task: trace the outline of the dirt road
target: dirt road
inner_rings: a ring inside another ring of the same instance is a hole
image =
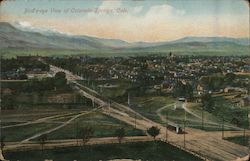
[[[65,147],[82,146],[81,139],[68,139],[64,140],[52,140],[46,141],[43,148],[46,149],[52,149],[56,148]],[[7,142],[6,144],[5,151],[23,151],[28,150],[41,149],[41,144],[37,143],[39,142],[31,141],[27,141],[26,143],[22,144],[18,144],[18,142]],[[112,144],[119,143],[117,137],[105,137],[103,138],[93,138],[89,140],[86,144],[87,145],[108,144]],[[132,136],[130,137],[125,137],[122,139],[122,143],[138,142],[153,141],[153,139],[152,137],[144,136]]]

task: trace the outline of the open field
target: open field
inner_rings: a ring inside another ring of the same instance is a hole
[[[98,145],[86,146],[83,148],[80,147],[64,148],[54,150],[34,151],[26,151],[24,156],[22,152],[5,153],[5,157],[11,160],[28,161],[34,161],[34,160],[38,161],[46,159],[50,159],[63,161],[76,160],[89,160],[96,161],[100,160],[123,159],[137,159],[146,160],[169,161],[177,160],[194,161],[198,161],[201,160],[188,153],[178,149],[168,144],[160,142],[143,142],[139,143],[134,143],[118,144]]]
[[[131,83],[129,81],[123,80],[92,80],[90,81],[86,80],[84,81],[80,81],[78,82],[97,91],[103,96],[107,98],[113,99],[120,96],[123,96],[131,86]]]
[[[120,128],[124,128],[126,132],[126,136],[136,136],[145,135],[145,133],[139,130],[135,129],[131,126],[126,124],[127,123],[120,122],[120,121],[102,114],[98,112],[94,112],[89,114],[88,114],[81,117],[75,120],[73,123],[66,126],[48,135],[48,139],[52,140],[61,139],[75,139],[77,130],[82,128],[85,127],[90,127],[92,128],[94,132],[93,137],[106,137],[115,136],[115,131]]]
[[[250,136],[244,136],[246,137],[242,136],[237,136],[233,137],[229,137],[224,139],[234,143],[245,146],[249,147],[250,146],[249,142],[250,144],[249,140],[250,142]]]
[[[131,101],[133,105],[133,109],[141,114],[146,117],[159,123],[164,124],[165,124],[166,120],[166,116],[168,113],[168,120],[172,122],[176,123],[183,127],[184,121],[186,117],[186,126],[199,129],[203,129],[207,131],[218,131],[222,130],[222,119],[219,118],[208,112],[204,110],[202,110],[201,104],[197,103],[189,103],[188,102],[187,107],[188,112],[183,109],[175,109],[174,105],[176,101],[175,99],[170,97],[162,96],[149,97],[145,96],[146,97],[132,97]],[[234,130],[235,125],[233,125],[228,122],[224,122],[224,130]],[[203,111],[204,122],[202,128],[202,113]]]
[[[21,141],[26,139],[37,134],[57,127],[68,121],[81,112],[84,112],[79,110],[43,110],[33,110],[23,111],[20,113],[17,111],[4,111],[2,115],[2,125],[1,129],[2,133],[2,136],[5,136],[5,141]],[[80,117],[73,121],[69,124],[59,129],[48,134],[48,139],[72,139],[76,137],[76,130],[88,126],[93,128],[94,132],[94,137],[101,137],[114,136],[115,130],[124,127],[126,132],[126,136],[130,136],[145,135],[142,131],[135,129],[131,126],[112,118],[102,114],[98,112],[93,112],[86,115]]]
[[[44,131],[55,127],[61,124],[55,123],[38,123],[36,124],[28,125],[17,127],[3,129],[1,130],[2,134],[0,135],[5,136],[5,141],[21,141],[27,138],[36,134]]]
[[[51,106],[47,106],[48,109],[38,109],[20,110],[2,110],[1,113],[2,122],[6,122],[9,120],[14,120],[27,121],[31,121],[42,118],[51,116],[60,115],[68,115],[74,113],[76,113],[83,110],[88,110],[88,108],[76,109],[64,110],[66,109],[53,109],[53,107]]]
[[[204,118],[204,130],[209,131],[215,131],[222,130],[222,122],[223,124],[222,118],[220,118],[205,110],[204,111],[200,103],[189,103],[188,102],[187,107],[191,112],[197,116],[199,116],[199,118],[195,118],[198,120],[198,126],[197,124],[196,126],[194,121],[191,125],[190,123],[190,127],[198,128],[201,129],[202,127],[202,114]],[[237,127],[229,122],[224,122],[224,130],[233,130],[237,129]],[[192,126],[193,125],[195,126]]]
[[[157,110],[169,104],[173,104],[175,100],[174,99],[170,97],[159,96],[151,97],[148,96],[144,97],[132,97],[131,100],[132,106],[131,108],[146,117],[160,123],[164,123],[161,119],[157,114]]]

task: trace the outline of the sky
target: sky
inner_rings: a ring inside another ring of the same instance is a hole
[[[90,0],[6,0],[0,4],[0,22],[8,22],[20,25],[27,28],[38,28],[54,30],[73,35],[85,35],[103,38],[121,39],[129,42],[144,41],[151,42],[175,40],[187,36],[209,36],[232,37],[236,38],[249,37],[249,6],[245,0]]]

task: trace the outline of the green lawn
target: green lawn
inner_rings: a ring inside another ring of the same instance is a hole
[[[146,96],[144,97],[133,97],[131,98],[131,102],[133,105],[131,108],[138,112],[144,116],[154,121],[161,123],[163,123],[159,116],[157,115],[156,111],[160,108],[169,104],[170,104],[174,103],[174,99],[170,97],[162,96]],[[173,108],[172,105],[171,107],[167,107],[169,108]]]
[[[106,98],[115,99],[117,97],[124,96],[125,93],[126,95],[127,89],[129,89],[131,87],[131,83],[129,81],[125,80],[91,80],[89,84],[88,85],[88,81],[80,81],[78,82],[86,86],[99,92],[102,96]],[[101,87],[102,85],[106,85],[105,84],[115,85],[116,87],[110,88],[103,86],[105,87]]]
[[[221,128],[222,120],[216,116],[211,113],[207,112],[207,111],[202,109],[202,105],[199,103],[188,103],[188,106],[187,106],[190,111],[199,116],[202,117],[202,113],[203,111],[204,123],[204,130],[209,131],[216,131],[221,130]],[[191,124],[190,122],[190,127],[192,127],[200,129],[202,128],[202,120],[198,118],[194,118],[199,122],[194,121],[193,120]],[[225,130],[234,130],[233,128],[225,126],[224,129]],[[228,122],[224,122],[225,124],[226,125],[233,126]],[[217,125],[213,124],[216,123]],[[199,124],[196,124],[197,123]]]
[[[21,141],[36,134],[40,132],[42,132],[57,126],[60,125],[57,123],[40,123],[36,124],[28,125],[24,126],[16,127],[1,129],[1,135],[4,136],[5,136],[5,141]]]
[[[250,136],[245,136],[247,137],[242,136],[239,136],[235,137],[229,137],[224,139],[234,143],[245,146],[249,147],[250,146],[249,142],[250,138]]]
[[[9,153],[5,154],[5,158],[12,161],[17,161],[15,160],[24,161],[42,161],[45,159],[52,159],[56,161],[69,161],[76,160],[81,161],[85,160],[94,161],[104,160],[121,159],[132,159],[152,161],[199,161],[201,160],[186,152],[180,150],[168,144],[161,142],[142,142],[140,143],[130,143],[124,144],[118,145],[120,144],[99,145],[87,146],[83,148],[78,147],[68,148],[64,148],[52,150],[46,150],[42,153],[41,151],[33,151],[17,152]]]
[[[160,108],[166,106],[161,112],[161,116],[162,114],[165,118],[166,113],[168,113],[168,119],[172,122],[179,124],[181,126],[183,126],[184,121],[185,117],[185,111],[182,109],[174,109],[174,105],[168,105],[175,103],[176,100],[174,98],[165,96],[146,96],[142,97],[132,97],[131,101],[133,105],[131,108],[148,118],[159,123],[166,124],[160,118],[157,114],[156,111]],[[188,103],[188,104],[187,108],[191,110],[190,111],[199,116],[199,118],[194,116],[193,115],[186,112],[186,126],[189,127],[200,129],[202,129],[202,119],[201,121],[202,113],[202,109],[201,104],[195,103]],[[216,131],[221,130],[221,126],[222,120],[216,116],[204,110],[204,124],[203,129],[207,131]],[[224,130],[234,130],[230,127],[224,126]],[[232,125],[228,122],[225,122],[225,125]],[[217,125],[213,124],[217,122]]]
[[[83,116],[77,119],[70,124],[56,131],[55,131],[48,135],[48,139],[75,139],[76,137],[77,130],[78,130],[84,127],[92,127],[94,131],[94,137],[107,137],[114,136],[115,131],[121,127],[125,128],[126,134],[128,136],[132,136],[145,135],[145,133],[140,130],[135,129],[135,128],[120,121],[105,115],[98,112],[94,112]]]

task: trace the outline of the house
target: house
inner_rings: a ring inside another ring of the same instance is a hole
[[[11,95],[14,91],[9,88],[2,88],[1,91],[2,95]]]
[[[245,96],[247,97],[242,98],[240,102],[240,105],[243,106],[249,106],[250,104],[250,96]]]
[[[39,59],[40,58],[42,57],[38,56],[17,56],[17,60],[24,61],[35,61]]]

